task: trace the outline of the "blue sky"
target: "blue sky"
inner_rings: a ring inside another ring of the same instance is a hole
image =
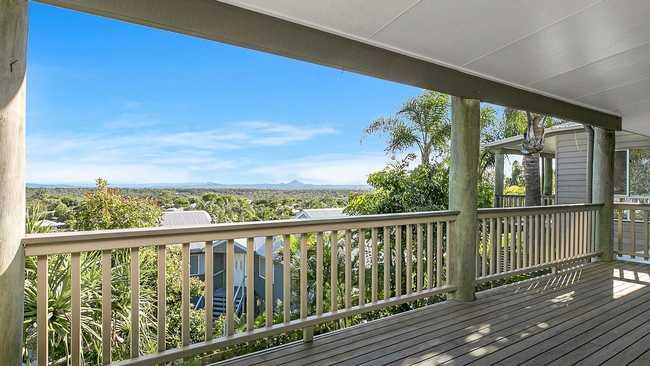
[[[337,184],[362,184],[368,173],[385,166],[382,139],[372,138],[360,143],[362,128],[375,118],[392,114],[407,98],[420,94],[420,89],[267,54],[70,11],[32,2],[30,6],[27,137],[28,149],[28,181],[32,183],[83,183],[100,176],[114,183],[163,183],[186,182],[253,183],[284,182],[295,179],[310,183]]]

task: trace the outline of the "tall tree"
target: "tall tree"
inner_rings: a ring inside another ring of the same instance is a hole
[[[540,170],[540,165],[539,161],[540,155],[544,147],[544,132],[545,116],[538,114],[527,112],[527,129],[524,135],[521,151],[523,156],[524,176],[526,190],[525,195],[525,200],[526,206],[541,206],[541,201]]]
[[[415,147],[419,149],[422,165],[430,165],[436,159],[445,156],[448,149],[448,143],[451,131],[449,116],[449,99],[448,95],[432,91],[428,91],[417,97],[408,100],[394,116],[388,117],[382,117],[375,120],[364,130],[364,137],[370,135],[383,135],[387,137],[386,153],[394,156],[397,153],[405,152]]]

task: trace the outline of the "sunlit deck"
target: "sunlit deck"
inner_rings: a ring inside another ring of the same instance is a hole
[[[356,365],[383,365],[388,364],[411,365],[429,365],[502,364],[506,365],[577,364],[646,365],[650,363],[650,318],[646,316],[650,308],[650,266],[624,262],[594,263],[537,279],[478,293],[474,303],[445,302],[347,329],[315,337],[312,345],[298,342],[222,362],[215,365],[328,365],[333,364]]]

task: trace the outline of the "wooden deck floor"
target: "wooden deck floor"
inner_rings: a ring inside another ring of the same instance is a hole
[[[650,265],[617,262],[612,264],[594,263],[564,273],[479,293],[474,303],[446,302],[335,332],[315,337],[313,344],[293,343],[222,362],[216,365],[437,365],[493,365],[540,365],[544,364],[565,365],[571,364],[592,365],[650,365]]]

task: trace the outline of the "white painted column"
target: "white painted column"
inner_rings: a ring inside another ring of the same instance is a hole
[[[0,365],[21,365],[22,332],[24,291],[24,254],[21,243],[25,228],[25,130],[26,96],[25,91],[27,20],[27,8],[28,4],[26,0],[0,0],[0,328],[3,332],[0,336]]]

